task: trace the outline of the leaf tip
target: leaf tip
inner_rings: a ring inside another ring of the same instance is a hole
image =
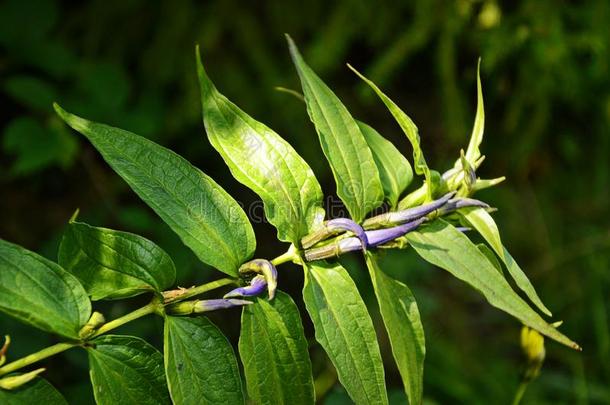
[[[72,215],[69,220],[68,223],[71,224],[75,222],[80,212],[80,208],[77,208]]]

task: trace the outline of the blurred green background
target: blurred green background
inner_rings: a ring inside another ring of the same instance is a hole
[[[206,68],[220,90],[252,116],[276,130],[308,160],[327,194],[334,194],[334,182],[304,108],[298,100],[274,90],[274,86],[299,87],[282,34],[291,33],[310,64],[358,118],[371,123],[410,157],[410,146],[384,107],[344,65],[348,61],[378,83],[418,124],[428,162],[441,172],[449,167],[467,142],[474,117],[476,62],[480,55],[487,119],[483,152],[488,157],[479,173],[483,177],[507,176],[506,183],[477,195],[500,210],[494,215],[507,244],[558,319],[565,320],[562,330],[585,348],[581,354],[547,341],[547,358],[540,377],[528,388],[523,403],[610,404],[610,223],[609,217],[610,155],[610,2],[437,0],[400,2],[340,1],[278,2],[113,0],[82,2],[8,0],[0,2],[0,236],[54,259],[64,226],[76,208],[81,209],[81,219],[92,224],[143,234],[166,249],[178,265],[178,285],[189,286],[222,276],[197,260],[77,133],[67,129],[52,112],[51,102],[56,100],[75,113],[136,132],[178,152],[214,178],[236,198],[248,206],[257,197],[230,177],[229,171],[204,137],[194,59],[194,43],[200,43]],[[518,322],[486,304],[479,294],[441,270],[426,265],[409,251],[386,254],[383,264],[392,274],[408,283],[418,299],[426,333],[425,395],[427,403],[510,403],[522,371]],[[85,353],[73,351],[44,362],[47,377],[74,404],[92,403]],[[56,339],[1,316],[0,334],[12,334],[9,361],[50,344]],[[304,318],[319,386],[330,386],[321,402],[329,404],[349,403],[319,346],[314,344],[310,321]],[[381,327],[369,281],[359,255],[344,258],[377,323]],[[285,250],[269,224],[254,224],[258,240],[257,257],[273,258]],[[162,322],[151,316],[119,329],[160,345]],[[405,402],[386,338],[379,327],[389,390],[394,403]],[[291,293],[301,308],[302,271],[290,264],[280,270],[280,286]],[[239,333],[239,309],[210,316],[235,344]],[[96,305],[110,319],[144,304],[146,297]]]

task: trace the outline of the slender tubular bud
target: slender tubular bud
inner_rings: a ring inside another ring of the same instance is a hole
[[[250,285],[236,288],[223,296],[224,299],[239,297],[247,297],[256,296],[262,294],[262,292],[266,290],[267,283],[263,275],[257,275],[251,280]]]
[[[397,225],[410,222],[429,214],[445,205],[455,194],[455,192],[451,192],[446,194],[442,197],[428,204],[417,207],[407,209],[402,211],[390,212],[373,217],[366,220],[363,225],[367,229],[375,229],[393,225]],[[369,239],[369,244],[372,245],[372,243]]]
[[[504,176],[501,177],[493,179],[477,179],[477,180],[473,187],[473,192],[477,191],[494,186],[504,181],[507,178]]]
[[[324,222],[319,230],[301,239],[301,244],[304,249],[307,249],[313,246],[317,243],[328,238],[339,234],[346,231],[350,232],[360,239],[364,251],[368,245],[368,240],[364,230],[358,223],[346,218],[338,218]]]
[[[166,307],[166,313],[173,315],[187,315],[207,312],[252,304],[253,302],[245,300],[235,299],[211,299],[209,300],[197,300],[185,301],[173,304]]]
[[[479,200],[468,198],[464,198],[460,197],[460,198],[451,199],[442,207],[438,211],[437,215],[440,216],[445,215],[461,208],[472,207],[486,208],[486,209],[491,207],[489,205]]]
[[[10,337],[9,335],[5,335],[5,340],[3,345],[0,349],[0,366],[2,366],[6,361],[6,354],[10,345],[11,341]]]
[[[262,259],[255,259],[250,261],[243,264],[239,269],[239,273],[243,275],[251,273],[255,273],[263,275],[267,284],[267,287],[270,301],[274,298],[277,287],[277,271],[274,265],[270,261]]]
[[[12,390],[18,388],[36,378],[36,376],[45,371],[45,368],[40,368],[33,371],[23,374],[12,376],[5,377],[0,380],[0,389],[8,390]]]
[[[106,322],[104,316],[99,312],[95,311],[91,316],[88,322],[83,326],[79,332],[79,337],[82,339],[86,339],[93,335],[98,328]]]

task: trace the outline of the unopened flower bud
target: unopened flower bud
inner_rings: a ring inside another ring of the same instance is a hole
[[[444,206],[455,194],[455,192],[451,192],[446,194],[442,197],[430,203],[400,211],[390,212],[370,218],[363,222],[363,226],[368,229],[375,229],[390,225],[397,225],[410,222],[425,216]],[[372,243],[369,237],[369,244],[372,245]]]
[[[266,291],[267,283],[263,275],[258,275],[251,280],[250,285],[236,288],[223,296],[224,299],[232,298],[237,297],[248,297],[260,295],[265,289]]]
[[[39,368],[39,369],[23,374],[9,376],[0,379],[0,389],[9,390],[16,389],[32,380],[39,374],[45,371],[45,368]]]
[[[324,222],[319,230],[311,234],[304,237],[301,242],[303,248],[306,249],[312,247],[317,243],[328,238],[328,237],[333,236],[345,231],[348,231],[352,233],[360,239],[364,251],[368,245],[368,242],[366,234],[363,228],[355,222],[346,218],[338,218]]]
[[[274,298],[277,287],[277,271],[274,265],[270,261],[262,259],[255,259],[250,261],[243,264],[239,269],[239,273],[242,274],[255,273],[263,275],[267,284],[269,299],[270,301]]]
[[[92,336],[99,327],[105,323],[105,319],[103,315],[96,311],[91,316],[88,322],[83,326],[79,332],[79,337],[82,339],[86,339]]]

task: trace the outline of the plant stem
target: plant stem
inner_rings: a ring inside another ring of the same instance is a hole
[[[79,343],[75,342],[74,343],[62,342],[48,347],[39,351],[12,362],[0,368],[0,376],[10,373],[44,359],[52,356],[79,345]]]
[[[165,298],[164,304],[167,304],[187,299],[224,286],[233,284],[237,285],[236,279],[228,278],[225,278],[217,280],[187,289],[185,289],[181,292],[177,290],[172,290],[179,292],[174,296]]]
[[[528,382],[526,381],[522,381],[516,391],[515,396],[513,400],[512,405],[519,405],[526,389],[528,384]]]
[[[99,336],[134,320],[144,316],[150,314],[157,312],[160,305],[157,301],[153,301],[145,306],[140,308],[125,315],[107,323],[101,326],[91,337],[92,338]]]
[[[299,257],[295,250],[294,245],[290,245],[292,246],[283,254],[271,260],[271,263],[275,266],[276,266],[292,261],[299,260]]]

